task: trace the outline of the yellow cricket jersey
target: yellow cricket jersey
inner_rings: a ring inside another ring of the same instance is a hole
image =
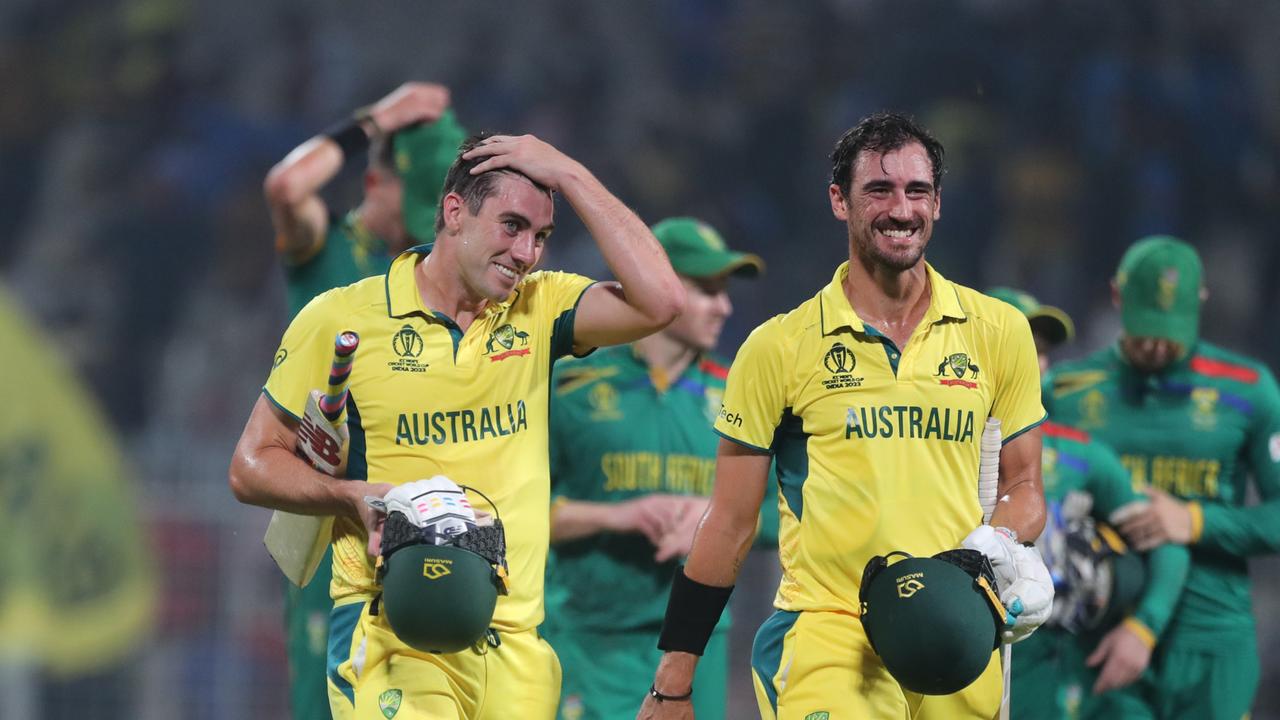
[[[900,348],[855,315],[841,287],[849,271],[845,262],[825,288],[790,313],[774,317],[755,329],[740,349],[730,371],[723,406],[714,427],[726,439],[774,454],[780,486],[779,552],[784,574],[774,604],[780,609],[858,613],[858,587],[868,559],[896,550],[924,556],[954,547],[982,521],[977,488],[981,433],[988,415],[1001,419],[1006,442],[1043,421],[1037,357],[1027,319],[1011,306],[951,282],[927,266],[932,295],[929,308],[905,348]]]
[[[297,419],[303,414],[308,391],[326,386],[336,333],[352,329],[361,336],[351,370],[347,411],[350,438],[347,478],[400,484],[441,474],[487,495],[505,524],[511,592],[498,600],[493,626],[508,633],[534,627],[542,621],[544,568],[549,538],[549,463],[548,440],[549,385],[552,361],[572,351],[575,303],[593,281],[562,272],[535,272],[525,277],[505,302],[488,306],[464,333],[452,320],[424,306],[415,283],[415,268],[428,257],[429,245],[409,250],[394,260],[388,273],[323,293],[301,310],[286,332],[264,391],[271,401]],[[334,525],[332,594],[336,600],[371,597],[377,590],[371,558],[365,552],[367,532],[355,521],[340,517]],[[492,512],[485,500],[474,493],[469,497],[474,507]]]

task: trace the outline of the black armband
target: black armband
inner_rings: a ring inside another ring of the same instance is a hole
[[[692,688],[687,692],[681,695],[666,695],[657,690],[655,685],[651,685],[648,695],[658,702],[675,702],[690,701],[693,692]]]
[[[721,616],[734,587],[717,587],[702,584],[687,577],[684,572],[684,566],[679,566],[676,571],[658,644],[660,650],[685,652],[701,656]]]
[[[353,156],[366,151],[370,145],[370,139],[360,122],[356,120],[343,120],[326,129],[322,134],[337,144],[343,154],[344,160],[349,159]]]

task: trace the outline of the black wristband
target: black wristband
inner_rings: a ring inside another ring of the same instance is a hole
[[[684,567],[680,566],[676,571],[658,644],[660,650],[685,652],[701,656],[721,616],[734,587],[717,587],[702,584],[687,577],[684,572]]]
[[[364,152],[369,148],[370,140],[364,129],[358,121],[350,120],[344,120],[326,129],[322,134],[337,144],[343,154],[344,160],[349,159],[353,156]]]
[[[689,691],[682,695],[666,695],[657,690],[655,685],[651,685],[649,691],[649,695],[659,702],[671,702],[686,701],[690,700],[693,693],[692,686]]]

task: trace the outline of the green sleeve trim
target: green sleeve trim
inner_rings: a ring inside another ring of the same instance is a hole
[[[262,391],[263,395],[274,405],[283,412],[290,417],[296,422],[301,423],[302,419],[288,408],[274,398],[264,385]]]
[[[583,288],[570,309],[566,310],[559,315],[553,323],[551,342],[552,362],[567,355],[572,355],[580,358],[586,356],[595,351],[596,347],[591,347],[580,354],[574,353],[574,336],[577,308],[586,292],[599,283],[593,282]]]
[[[1046,412],[1040,419],[1019,430],[1011,435],[1005,437],[1002,441],[1002,447],[1023,434],[1039,426],[1048,419],[1048,415]]]
[[[1185,546],[1165,544],[1145,555],[1148,577],[1143,595],[1133,616],[1150,630],[1157,639],[1162,635],[1173,615],[1185,583],[1190,564],[1190,554]]]
[[[714,432],[721,437],[729,441],[746,448],[757,452],[761,454],[772,454],[772,449],[760,447],[735,438],[724,433],[717,429],[713,428]]]

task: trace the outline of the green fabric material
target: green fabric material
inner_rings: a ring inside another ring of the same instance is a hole
[[[711,278],[729,274],[745,277],[754,277],[763,272],[764,263],[757,255],[731,251],[718,232],[708,224],[695,219],[682,217],[663,220],[651,229],[665,250],[676,272],[694,278]]]
[[[289,697],[292,716],[298,720],[330,720],[330,710],[326,683],[329,616],[333,606],[329,591],[331,576],[331,550],[326,550],[313,579],[305,588],[300,588],[285,580],[285,615],[286,645],[290,675]]]
[[[402,213],[405,229],[415,243],[434,242],[436,217],[442,189],[449,169],[457,157],[459,148],[466,138],[466,131],[460,126],[452,109],[448,109],[435,122],[416,125],[396,132],[392,138],[396,171],[403,183]]]
[[[1061,426],[1051,422],[1044,426],[1042,476],[1046,500],[1051,513],[1056,513],[1067,494],[1074,491],[1088,493],[1093,500],[1092,515],[1097,522],[1107,522],[1116,510],[1132,502],[1144,499],[1133,487],[1128,473],[1114,452],[1101,443],[1082,433],[1084,441],[1070,437],[1074,430],[1060,431]],[[1185,547],[1163,546],[1146,555],[1147,583],[1134,614],[1158,637],[1162,634],[1173,612],[1185,582],[1190,555]]]
[[[1231,646],[1229,653],[1213,653],[1184,648],[1158,648],[1156,662],[1158,670],[1158,682],[1154,696],[1159,715],[1164,720],[1242,720],[1250,710],[1259,684],[1260,666],[1255,638],[1251,635]]]
[[[1081,638],[1057,628],[1044,627],[1013,647],[1011,706],[1010,717],[1020,720],[1155,720],[1154,709],[1149,700],[1152,696],[1153,678],[1150,670],[1133,685],[1098,696],[1093,695],[1092,689],[1097,677],[1097,670],[1085,667],[1085,660],[1099,641],[1099,637]]]
[[[1121,296],[1121,318],[1128,336],[1168,338],[1190,348],[1197,339],[1201,305],[1202,265],[1196,250],[1188,244],[1172,236],[1151,236],[1138,241],[1129,248],[1121,259],[1115,278]]]
[[[1191,565],[1182,598],[1167,631],[1167,642],[1222,652],[1254,636],[1246,555],[1258,552],[1275,552],[1280,532],[1280,398],[1272,373],[1257,362],[1201,341],[1180,361],[1158,374],[1137,373],[1122,357],[1117,347],[1107,348],[1081,360],[1058,365],[1045,377],[1045,404],[1054,419],[1083,429],[1116,450],[1136,487],[1155,485],[1185,500],[1195,500],[1204,507],[1205,527],[1200,543],[1190,547]],[[1243,508],[1249,475],[1253,475],[1262,505]]]
[[[644,628],[629,632],[600,632],[578,628],[568,628],[549,623],[542,628],[542,634],[553,646],[561,663],[562,681],[559,720],[610,720],[634,718],[644,697],[645,683],[652,678],[663,653],[654,644],[661,627]],[[724,720],[727,706],[729,633],[722,629],[713,633],[699,662],[694,681],[692,699],[695,715],[700,720]]]
[[[553,371],[551,414],[551,468],[553,496],[583,501],[617,503],[655,492],[705,496],[711,492],[718,439],[710,427],[720,408],[726,366],[708,358],[697,359],[662,393],[653,385],[647,365],[627,346],[603,348],[587,358],[567,358],[556,363]],[[546,602],[548,617],[574,627],[613,631],[661,625],[677,560],[655,564],[653,545],[641,534],[601,534],[554,545],[548,561]],[[770,481],[764,504],[777,504],[776,483]],[[776,538],[776,511],[773,526],[764,533]],[[726,612],[720,627],[729,623]]]
[[[295,265],[285,265],[288,311],[291,318],[314,297],[330,289],[347,285],[368,277],[386,272],[392,259],[386,241],[376,237],[363,227],[353,211],[340,219],[332,218],[322,248],[305,262]]]

